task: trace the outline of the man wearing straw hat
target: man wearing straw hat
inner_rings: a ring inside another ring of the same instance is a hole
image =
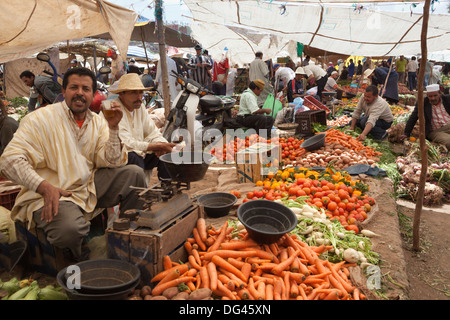
[[[151,88],[144,87],[138,75],[134,73],[130,73],[122,76],[117,89],[110,91],[119,95],[116,99],[103,101],[103,115],[107,120],[108,116],[108,109],[111,107],[120,107],[124,115],[119,124],[119,137],[128,150],[128,164],[135,164],[145,170],[151,170],[156,167],[158,168],[158,176],[161,180],[170,178],[163,164],[158,157],[166,153],[170,153],[175,144],[167,142],[151,118],[143,102],[143,93]]]
[[[119,138],[119,124],[123,115],[120,108],[112,107],[113,115],[105,120],[89,109],[96,91],[97,81],[94,73],[86,68],[78,67],[68,70],[63,81],[64,101],[49,105],[32,112],[22,119],[14,136],[5,149],[0,159],[0,174],[22,186],[11,212],[11,219],[26,223],[29,228],[35,226],[44,231],[50,244],[63,250],[67,254],[66,258],[77,261],[87,258],[88,249],[84,240],[90,230],[90,220],[103,211],[119,204],[121,212],[131,209],[142,209],[144,203],[130,186],[146,187],[144,171],[136,166],[127,166],[127,153]]]
[[[424,100],[425,135],[428,140],[445,145],[448,150],[450,150],[450,95],[445,95],[441,94],[439,84],[433,84],[426,87],[426,92],[427,96]],[[418,119],[418,105],[417,103],[405,126],[404,135],[400,137],[403,139],[410,136],[413,129]]]

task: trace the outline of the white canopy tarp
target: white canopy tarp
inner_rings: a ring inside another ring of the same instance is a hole
[[[135,12],[102,0],[2,0],[0,6],[0,63],[19,59],[30,56],[61,41],[83,38],[96,35],[103,32],[109,32],[123,58],[125,59],[130,38],[137,16]]]
[[[399,12],[383,12],[366,9],[357,10],[356,7],[327,5],[323,3],[343,2],[347,1],[308,1],[311,3],[290,1],[284,2],[271,1],[267,2],[257,1],[183,0],[192,13],[193,20],[191,24],[192,36],[211,52],[220,51],[226,46],[236,56],[248,56],[254,54],[256,48],[264,52],[265,58],[273,57],[265,52],[270,49],[262,36],[259,43],[243,34],[225,30],[232,28],[251,29],[261,35],[270,34],[278,37],[278,50],[284,50],[290,41],[299,42],[308,46],[341,54],[373,57],[374,56],[396,56],[420,53],[422,20],[422,15]],[[450,38],[450,16],[430,14],[428,25],[427,44],[429,52],[447,49]],[[271,39],[270,43],[274,45],[275,41]],[[277,50],[274,46],[270,52]]]

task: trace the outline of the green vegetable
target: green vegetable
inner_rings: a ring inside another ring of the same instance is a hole
[[[68,298],[66,294],[62,292],[60,292],[60,286],[59,288],[55,288],[51,285],[49,285],[39,290],[38,296],[39,300],[67,300]]]
[[[26,297],[28,293],[38,286],[37,281],[34,281],[30,286],[26,286],[21,289],[17,291],[13,294],[9,296],[8,300],[18,300]]]
[[[40,290],[38,286],[34,287],[33,287],[31,291],[29,291],[25,297],[24,296],[23,300],[38,300],[38,294]]]
[[[13,294],[14,293],[20,289],[20,281],[15,277],[13,278],[7,282],[3,282],[3,284],[0,279],[0,288],[9,292],[9,294]]]

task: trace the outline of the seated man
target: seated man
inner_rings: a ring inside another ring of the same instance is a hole
[[[326,84],[324,88],[324,91],[335,91],[337,92],[339,90],[343,91],[343,89],[337,84],[336,80],[338,79],[339,75],[337,71],[333,71],[329,77]]]
[[[266,108],[259,108],[258,106],[257,99],[258,97],[264,89],[265,85],[264,80],[257,79],[250,82],[249,87],[245,90],[241,96],[240,101],[239,111],[237,115],[237,120],[242,126],[255,129],[255,130],[266,129],[268,130],[267,135],[269,137],[271,128],[273,127],[274,120],[272,116],[267,116],[264,114],[271,114],[272,109]]]
[[[110,91],[119,95],[116,99],[103,101],[104,106],[102,114],[108,120],[108,114],[104,109],[108,104],[112,107],[121,109],[124,115],[119,124],[119,137],[126,147],[128,151],[128,164],[135,164],[145,170],[151,170],[155,167],[158,167],[158,177],[161,179],[170,179],[163,163],[159,161],[158,157],[166,153],[170,153],[175,144],[167,142],[151,118],[143,102],[143,91],[150,89],[144,87],[138,75],[134,73],[130,73],[121,77],[117,90]]]
[[[448,150],[450,150],[450,95],[442,95],[438,84],[434,84],[426,87],[427,95],[424,100],[425,133],[426,138],[430,141],[445,145]],[[402,138],[403,139],[410,136],[413,129],[418,119],[418,106],[417,103],[407,122],[405,128]]]
[[[306,92],[306,73],[302,67],[298,67],[295,72],[295,78],[290,81],[289,82],[287,86],[287,96],[288,102],[293,102],[295,98],[304,96]]]
[[[378,91],[377,87],[373,85],[369,85],[360,99],[352,115],[351,128],[353,131],[356,126],[360,127],[363,131],[358,138],[359,140],[364,141],[369,133],[374,139],[381,140],[385,139],[388,135],[387,129],[389,129],[394,121],[391,109],[388,103],[378,95]]]
[[[67,258],[79,261],[86,258],[83,243],[89,232],[91,219],[105,209],[120,204],[120,212],[130,209],[143,209],[144,201],[138,199],[138,193],[129,186],[146,187],[144,171],[136,166],[125,166],[127,162],[127,153],[119,138],[119,123],[122,118],[122,110],[118,107],[113,107],[114,115],[106,120],[89,110],[96,88],[95,74],[87,68],[78,67],[70,69],[64,76],[63,86],[64,101],[49,105],[32,112],[22,119],[17,131],[0,158],[0,174],[22,186],[11,212],[12,220],[26,222],[29,227],[36,226],[44,231],[50,244],[63,249],[68,254]]]
[[[52,80],[49,76],[41,75],[36,76],[30,71],[26,70],[20,74],[20,78],[25,84],[31,88],[31,92],[28,106],[28,110],[31,111],[35,110],[36,104],[40,96],[40,102],[41,107],[49,104],[53,104],[56,99],[61,92],[61,88],[60,84]]]

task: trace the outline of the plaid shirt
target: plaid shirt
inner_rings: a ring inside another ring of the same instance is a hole
[[[437,105],[432,106],[432,120],[431,118],[432,131],[434,131],[448,124],[450,124],[450,116],[445,109],[443,104],[442,101]]]

